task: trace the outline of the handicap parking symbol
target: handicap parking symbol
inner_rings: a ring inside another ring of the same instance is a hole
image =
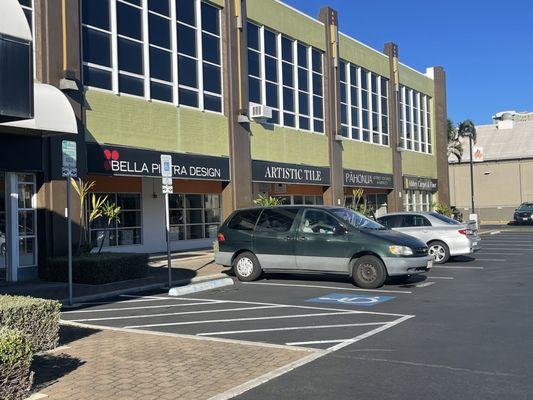
[[[389,296],[374,296],[358,295],[354,295],[335,293],[330,294],[319,297],[305,300],[307,302],[323,303],[336,304],[344,304],[362,306],[373,306],[380,303],[393,299],[395,297]]]

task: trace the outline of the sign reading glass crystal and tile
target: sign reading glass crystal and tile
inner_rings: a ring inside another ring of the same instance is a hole
[[[404,190],[414,190],[436,192],[438,189],[438,180],[433,178],[427,177],[403,176],[403,182]]]
[[[109,145],[91,144],[87,144],[88,166],[89,173],[108,175],[152,177],[162,177],[162,166],[161,153],[156,151],[131,148]],[[229,158],[179,153],[166,153],[170,158],[171,178],[230,181]]]
[[[358,170],[344,169],[344,186],[350,187],[373,188],[393,189],[393,175],[374,172],[362,171]]]
[[[267,161],[252,160],[252,180],[256,182],[273,182],[322,185],[329,185],[330,181],[330,172],[329,168],[295,164],[279,163]]]

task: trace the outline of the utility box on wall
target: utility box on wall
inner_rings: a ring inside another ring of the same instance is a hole
[[[32,48],[32,42],[0,34],[0,122],[7,122],[33,118],[34,114],[33,73]]]

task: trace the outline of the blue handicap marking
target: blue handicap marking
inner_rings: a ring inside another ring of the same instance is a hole
[[[393,299],[395,297],[389,296],[377,296],[359,295],[355,295],[335,293],[331,293],[320,297],[304,300],[307,302],[325,303],[336,304],[345,304],[361,306],[373,306],[380,303]]]

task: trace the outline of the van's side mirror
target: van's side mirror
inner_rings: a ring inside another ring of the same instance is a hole
[[[334,228],[333,233],[336,235],[340,235],[338,236],[345,235],[347,233],[347,229],[344,227],[340,225],[339,225]]]

